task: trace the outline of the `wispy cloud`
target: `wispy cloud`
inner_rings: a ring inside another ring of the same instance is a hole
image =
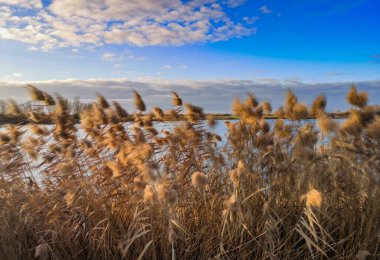
[[[25,8],[42,8],[42,1],[40,0],[0,0],[0,4],[4,4],[18,7]]]
[[[126,1],[122,0],[104,1],[82,0],[55,0],[47,7],[43,7],[40,0],[0,0],[0,38],[22,41],[44,50],[49,50],[62,47],[77,47],[89,45],[100,46],[106,44],[127,44],[139,46],[166,45],[182,45],[187,43],[220,41],[235,37],[240,37],[255,33],[256,29],[234,22],[224,10],[226,8],[235,7],[244,3],[246,1],[226,1],[226,6],[213,1],[185,1],[153,0],[132,0]],[[19,12],[20,8],[26,11]]]
[[[173,67],[170,65],[165,65],[160,67],[162,68],[160,69],[170,69]]]
[[[37,51],[40,49],[35,46],[31,46],[27,48],[29,49],[27,50],[32,51]]]
[[[264,5],[260,7],[259,10],[260,11],[262,12],[260,13],[267,14],[271,13],[274,11],[270,9],[269,9],[267,5]]]
[[[23,77],[23,74],[21,73],[14,73],[11,75],[17,78]]]
[[[68,98],[74,98],[78,96],[83,100],[88,101],[95,100],[97,91],[102,94],[107,98],[120,101],[128,110],[133,110],[133,97],[132,90],[134,89],[140,92],[149,107],[158,106],[165,108],[169,108],[171,103],[171,91],[177,91],[185,101],[204,107],[207,112],[231,112],[230,105],[234,98],[245,98],[246,93],[252,92],[261,100],[265,99],[270,101],[275,109],[282,105],[288,86],[298,95],[300,101],[311,104],[313,99],[318,95],[323,93],[327,96],[328,104],[328,110],[333,111],[337,109],[344,110],[348,109],[349,105],[345,103],[345,97],[350,87],[352,82],[321,83],[315,84],[305,83],[297,79],[292,79],[281,81],[269,78],[252,81],[250,80],[218,80],[202,81],[186,80],[170,81],[157,78],[149,78],[145,77],[138,81],[132,81],[124,78],[118,79],[96,79],[80,80],[74,79],[31,82],[12,81],[0,82],[0,96],[15,99],[22,102],[27,100],[27,92],[24,88],[25,84],[31,83],[42,89],[51,93],[59,93]],[[356,82],[357,87],[361,90],[367,91],[370,98],[370,104],[376,104],[380,103],[380,80],[378,81],[370,81]]]
[[[124,55],[120,58],[123,59],[134,60],[138,61],[142,61],[146,60],[146,57],[141,56],[137,56],[130,54],[128,55]]]
[[[112,61],[113,60],[117,57],[116,56],[115,54],[110,52],[105,52],[107,53],[102,54],[102,57],[101,55],[102,60],[108,61]]]
[[[243,5],[248,1],[246,0],[224,0],[222,3],[226,5],[231,8],[235,8],[239,6]]]
[[[254,24],[258,19],[259,21],[259,16],[256,16],[252,17],[243,17],[243,20],[248,24]]]

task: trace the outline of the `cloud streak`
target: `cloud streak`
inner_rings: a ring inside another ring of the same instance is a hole
[[[271,13],[274,11],[270,9],[269,9],[267,5],[264,5],[260,7],[259,10],[260,11],[262,12],[260,13],[267,14]]]
[[[224,4],[228,6],[228,7],[235,8],[239,6],[243,5],[248,1],[246,0],[224,0],[223,3]]]
[[[115,59],[116,57],[116,55],[115,54],[110,52],[105,52],[107,53],[102,54],[101,59],[107,61],[111,61]]]
[[[272,79],[265,79],[253,81],[249,80],[236,80],[232,79],[203,81],[186,80],[170,81],[158,79],[135,81],[122,78],[120,79],[95,79],[81,80],[75,79],[42,81],[30,82],[0,82],[0,96],[12,98],[20,102],[25,102],[27,98],[26,84],[33,84],[42,89],[51,93],[58,93],[68,98],[80,97],[83,101],[90,102],[96,98],[96,93],[101,93],[107,98],[113,100],[117,100],[131,112],[133,109],[133,96],[132,92],[134,89],[140,92],[149,107],[158,106],[165,108],[170,108],[171,104],[171,91],[177,91],[185,101],[204,107],[207,112],[231,112],[230,106],[234,98],[245,98],[246,93],[252,92],[261,100],[269,100],[275,109],[281,106],[288,86],[298,95],[300,101],[310,105],[316,96],[322,93],[326,95],[328,100],[328,111],[347,110],[349,106],[345,101],[345,97],[351,85],[351,82],[321,83],[315,84],[305,83],[301,81],[294,80],[288,81],[279,81]],[[365,81],[356,83],[357,87],[362,91],[366,91],[370,98],[370,104],[380,104],[380,80],[377,81]]]
[[[43,7],[40,1],[36,0],[29,1],[23,0],[0,0],[0,38],[25,42],[43,50],[65,47],[76,47],[84,45],[125,44],[137,46],[172,45],[182,45],[190,43],[221,41],[236,37],[241,37],[255,33],[257,29],[245,23],[234,22],[223,9],[237,6],[230,3],[223,5],[211,0],[197,1],[161,0],[131,0],[127,1],[121,0],[106,0],[102,1],[84,0],[53,0],[49,6]],[[244,4],[245,1],[239,1],[239,5]],[[20,8],[25,10],[20,13]]]

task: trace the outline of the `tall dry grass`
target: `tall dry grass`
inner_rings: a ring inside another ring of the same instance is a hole
[[[318,116],[317,123],[322,132],[318,132],[313,124],[295,124],[279,119],[271,126],[262,116],[272,111],[271,105],[266,101],[259,103],[255,96],[249,95],[245,102],[234,101],[233,112],[241,118],[238,122],[227,122],[228,136],[224,142],[219,135],[206,131],[205,122],[215,125],[215,120],[206,116],[201,108],[183,102],[177,93],[173,93],[173,107],[165,111],[156,107],[149,113],[141,96],[135,91],[135,104],[137,109],[133,126],[126,126],[123,119],[129,115],[117,102],[111,105],[100,95],[95,103],[80,112],[81,125],[76,125],[67,103],[61,96],[54,97],[33,87],[29,87],[33,100],[55,124],[51,127],[40,125],[18,126],[10,125],[0,135],[0,258],[5,259],[283,259],[377,259],[380,253],[380,174],[380,117],[367,106],[367,96],[353,88],[347,98],[353,107],[347,120],[340,125],[330,119],[325,112],[326,100],[320,95],[309,109],[290,90],[283,108],[276,112],[299,120],[313,114]],[[186,119],[171,129],[158,130],[152,121],[153,117],[163,122],[177,119],[183,113]],[[13,112],[19,113],[16,104],[10,103]],[[32,110],[27,116],[36,117]]]

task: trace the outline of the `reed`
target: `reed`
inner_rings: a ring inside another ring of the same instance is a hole
[[[215,119],[205,114],[202,108],[183,102],[177,93],[173,92],[173,104],[169,109],[155,108],[148,113],[141,94],[134,92],[136,110],[131,124],[125,124],[123,120],[131,115],[117,103],[110,104],[102,95],[92,104],[80,110],[80,124],[76,124],[76,118],[70,111],[70,105],[64,98],[46,93],[33,86],[28,86],[32,99],[29,111],[13,102],[9,103],[9,112],[17,115],[23,113],[29,114],[32,121],[40,121],[34,108],[39,107],[44,116],[55,123],[49,127],[33,124],[26,126],[8,125],[0,134],[0,259],[244,259],[378,259],[380,255],[380,159],[380,121],[375,111],[367,105],[367,95],[352,88],[347,99],[353,106],[347,119],[341,125],[333,121],[325,111],[326,99],[320,95],[308,109],[289,89],[284,106],[277,112],[299,121],[307,115],[317,115],[317,126],[279,119],[270,124],[262,115],[271,113],[272,107],[268,101],[261,102],[251,93],[244,102],[238,100],[233,103],[233,112],[240,120],[225,122],[229,135],[223,138],[210,131],[206,124],[216,125]],[[184,120],[171,128],[158,131],[156,118],[163,124],[181,116]]]

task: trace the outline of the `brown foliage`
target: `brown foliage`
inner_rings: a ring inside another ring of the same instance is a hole
[[[233,111],[240,119],[226,123],[227,135],[222,137],[210,132],[205,123],[206,118],[202,108],[186,103],[184,116],[182,110],[182,100],[174,92],[174,108],[166,111],[156,107],[149,113],[143,113],[146,108],[141,96],[135,91],[136,110],[133,122],[124,123],[121,119],[128,117],[128,113],[117,103],[110,107],[107,100],[101,96],[92,105],[81,110],[80,125],[76,124],[67,101],[61,97],[49,101],[47,94],[32,86],[30,90],[33,99],[46,110],[50,109],[54,125],[7,126],[0,131],[0,233],[0,258],[12,259],[169,259],[174,256],[180,259],[343,259],[378,257],[380,250],[378,235],[380,208],[378,201],[380,194],[380,162],[378,158],[380,143],[380,121],[375,111],[366,106],[362,94],[352,91],[350,102],[360,108],[351,110],[348,118],[340,126],[324,112],[325,100],[321,96],[316,99],[309,111],[290,90],[287,96],[284,110],[280,109],[278,114],[286,114],[297,120],[266,120],[262,115],[271,111],[269,103],[258,105],[255,97],[249,96],[245,102],[234,101]],[[320,135],[312,121],[301,125],[299,120],[308,116],[308,111],[318,115],[317,126],[325,135]],[[12,111],[17,114],[22,110],[12,102]],[[32,109],[27,112],[33,120],[39,120]],[[181,117],[182,122],[167,122]],[[155,116],[160,122],[152,121]]]

